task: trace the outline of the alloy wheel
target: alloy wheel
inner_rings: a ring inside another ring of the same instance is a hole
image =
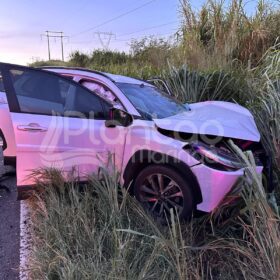
[[[173,180],[169,177],[163,174],[157,173],[149,176],[145,179],[140,187],[140,201],[147,206],[148,210],[158,217],[164,218],[165,216],[169,217],[171,209],[173,209],[175,214],[177,212],[179,216],[182,212],[184,205],[184,198],[183,193],[179,185]]]

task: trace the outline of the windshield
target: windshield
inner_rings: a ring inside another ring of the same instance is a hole
[[[117,83],[118,86],[129,100],[144,118],[149,119],[159,119],[169,117],[180,113],[189,111],[189,109],[182,104],[160,90],[155,87],[149,86],[143,84],[141,85],[122,83]]]

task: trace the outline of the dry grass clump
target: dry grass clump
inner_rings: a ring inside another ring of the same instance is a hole
[[[207,0],[199,12],[194,11],[189,0],[181,0],[181,11],[183,22],[181,29],[183,36],[181,48],[185,58],[185,63],[197,69],[203,70],[206,69],[228,69],[237,62],[245,66],[251,67],[256,65],[268,49],[275,44],[280,34],[279,28],[280,24],[279,3],[274,5],[270,1],[259,0],[254,15],[248,15],[245,11],[246,2],[242,0],[232,0],[228,2],[221,0]]]

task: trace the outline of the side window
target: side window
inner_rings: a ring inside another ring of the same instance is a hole
[[[61,95],[64,101],[65,99],[66,101],[66,98],[68,94],[70,87],[71,84],[67,81],[59,79],[59,89],[61,93]]]
[[[61,115],[82,117],[82,116],[100,119],[104,119],[105,117],[101,100],[99,97],[75,83],[68,78],[60,77],[44,71],[40,71],[29,69],[10,69],[10,74],[15,92],[18,100],[21,112],[26,113],[31,113],[47,115],[51,115],[58,112]]]
[[[118,99],[110,89],[103,85],[93,81],[83,80],[79,82],[87,88],[103,99],[107,101],[113,105],[121,105],[121,104]]]
[[[77,117],[82,116],[88,117],[96,119],[105,119],[105,117],[103,107],[100,98],[92,93],[86,90],[81,87],[75,86],[71,86],[69,90],[68,95],[66,99],[65,110],[66,115],[74,117],[77,116]]]
[[[26,69],[28,70],[22,70],[13,69],[9,70],[13,85],[19,104],[21,112],[43,114],[52,115],[53,113],[57,113],[64,114],[65,94],[65,87],[67,88],[63,79],[60,79],[53,75],[46,72],[37,71]]]

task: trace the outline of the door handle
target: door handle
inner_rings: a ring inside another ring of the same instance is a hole
[[[17,126],[18,130],[25,131],[38,132],[42,132],[47,131],[47,128],[43,127],[42,128],[39,124],[35,123],[31,123],[27,125],[19,125]]]

